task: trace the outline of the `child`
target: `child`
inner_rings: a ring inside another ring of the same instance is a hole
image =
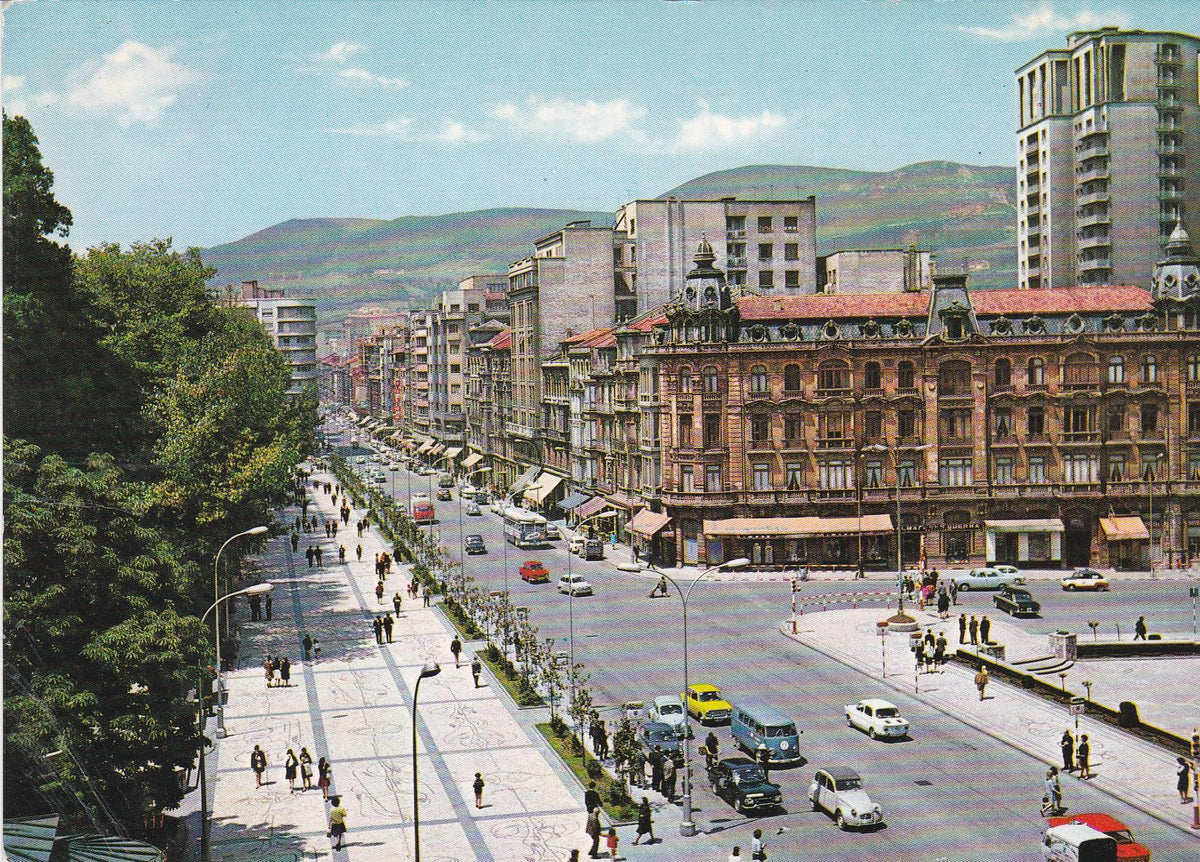
[[[476,772],[473,787],[475,798],[475,805],[477,809],[482,809],[482,795],[485,784],[480,772]]]
[[[617,851],[619,840],[614,826],[610,828],[607,835],[606,843],[612,860],[617,859]]]

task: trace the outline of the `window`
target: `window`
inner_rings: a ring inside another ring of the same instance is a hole
[[[745,216],[727,216],[726,223],[727,231],[730,232],[745,231]]]
[[[753,444],[763,444],[768,442],[770,435],[769,424],[769,417],[766,415],[753,415],[750,420],[750,439]]]
[[[1031,484],[1046,484],[1046,468],[1044,456],[1031,456],[1028,460],[1027,470],[1028,472],[1028,482]]]
[[[953,409],[940,411],[941,435],[943,439],[954,440],[968,440],[972,434],[972,410]]]
[[[1030,406],[1027,411],[1027,433],[1031,436],[1041,436],[1045,434],[1045,409],[1041,406]]]
[[[1090,354],[1078,353],[1067,357],[1063,364],[1063,387],[1069,389],[1088,389],[1095,388],[1099,382],[1099,369],[1096,361]]]
[[[897,387],[902,390],[915,388],[915,374],[913,362],[908,361],[900,361],[897,367]]]
[[[1143,475],[1142,474],[1143,481],[1155,481],[1158,475],[1159,461],[1161,456],[1157,453],[1149,453],[1144,456]]]
[[[690,394],[693,390],[693,382],[692,369],[689,367],[683,367],[679,373],[679,391],[683,394]]]
[[[970,387],[971,369],[968,363],[960,361],[947,361],[939,369],[939,396],[957,396],[970,395]]]
[[[1111,482],[1120,482],[1124,481],[1126,469],[1125,459],[1123,455],[1108,455],[1108,480]]]
[[[785,261],[799,261],[799,247],[797,243],[786,243],[784,247],[785,249]]]
[[[827,446],[838,446],[852,438],[852,418],[850,413],[836,412],[832,413],[822,413],[819,418],[819,425],[821,444]]]
[[[828,363],[821,366],[818,372],[818,394],[850,390],[850,371],[844,364],[836,363]]]
[[[784,216],[784,228],[785,232],[797,232],[799,228],[799,220],[798,216]]]
[[[1000,456],[995,459],[995,482],[998,484],[1007,485],[1013,483],[1013,462],[1011,456]]]
[[[1187,433],[1189,437],[1193,437],[1200,436],[1200,402],[1190,402],[1187,406]]]
[[[1188,457],[1187,470],[1186,474],[1189,481],[1200,481],[1200,452],[1193,451],[1188,453]]]
[[[1033,357],[1028,360],[1027,367],[1027,384],[1031,386],[1045,386],[1045,361],[1040,357]]]
[[[1087,434],[1094,431],[1095,410],[1094,406],[1070,406],[1064,411],[1065,432],[1074,435]]]
[[[866,464],[864,479],[864,485],[868,488],[878,488],[882,486],[883,482],[883,462],[878,460],[868,460]]]
[[[770,466],[767,464],[753,464],[753,490],[760,491],[770,490],[771,486],[770,479]]]
[[[854,487],[853,466],[849,459],[835,459],[819,462],[819,487],[824,490],[846,490]]]
[[[785,287],[791,289],[796,289],[800,287],[799,270],[785,270]]]
[[[804,466],[803,462],[789,462],[785,464],[786,474],[786,486],[788,490],[799,490],[802,486],[804,482]]]
[[[703,383],[703,389],[705,394],[715,394],[720,392],[718,370],[713,366],[708,366],[703,369],[702,375]]]
[[[1125,375],[1124,356],[1111,356],[1108,361],[1107,383],[1112,384],[1124,384],[1126,380]]]
[[[751,372],[751,392],[758,394],[766,394],[769,390],[768,376],[765,366],[757,365],[752,367]]]
[[[995,385],[998,388],[1007,388],[1011,386],[1011,361],[1005,358],[997,360],[994,371]]]
[[[784,417],[784,437],[787,444],[792,445],[797,445],[803,440],[803,429],[802,418],[799,413],[787,413]]]
[[[871,361],[873,362],[867,362],[864,368],[864,388],[871,390],[876,390],[882,388],[880,363]]]
[[[774,284],[773,271],[769,270],[764,270],[759,272],[759,288],[768,290],[773,288]]]
[[[1092,454],[1082,453],[1070,453],[1063,456],[1063,482],[1070,484],[1089,484],[1097,482],[1099,470],[1098,457]]]
[[[681,465],[680,470],[681,480],[680,484],[682,492],[690,493],[696,491],[695,483],[694,470],[693,465]]]
[[[770,261],[773,257],[773,243],[758,243],[758,259],[761,261]]]
[[[1125,429],[1126,413],[1124,405],[1110,405],[1107,410],[1106,417],[1106,430],[1108,434],[1113,435],[1122,434]]]
[[[901,438],[912,438],[917,436],[916,427],[916,411],[913,409],[906,408],[898,410],[898,436]]]
[[[693,418],[691,414],[680,414],[678,418],[679,438],[678,445],[682,448],[691,448],[693,445]]]
[[[946,458],[941,460],[939,467],[939,484],[943,486],[950,486],[955,487],[968,486],[972,484],[972,458]]]
[[[773,217],[769,216],[761,216],[757,218],[758,231],[761,233],[769,233],[773,231]]]
[[[916,462],[912,459],[905,459],[900,461],[899,466],[899,482],[902,487],[913,487],[916,483]]]
[[[1007,408],[997,408],[994,412],[994,418],[995,438],[1000,439],[1005,438],[1011,435],[1012,431],[1012,420],[1011,409]]]
[[[703,422],[703,443],[705,449],[721,448],[721,418],[719,414],[705,414]]]
[[[718,492],[722,490],[722,469],[720,465],[706,465],[705,472],[705,490],[709,492]]]
[[[1157,404],[1143,404],[1141,407],[1141,432],[1144,434],[1156,433],[1159,429],[1159,409]]]
[[[864,435],[867,440],[879,440],[882,436],[882,413],[879,411],[867,411],[864,416]]]
[[[800,369],[798,365],[790,364],[784,367],[784,390],[790,392],[799,392],[802,388]]]
[[[1193,353],[1188,356],[1186,366],[1186,376],[1187,382],[1200,382],[1200,353]]]
[[[1143,358],[1141,374],[1141,381],[1143,385],[1157,383],[1158,379],[1158,367],[1156,357],[1151,354]]]

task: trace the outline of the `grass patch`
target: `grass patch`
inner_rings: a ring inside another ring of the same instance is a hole
[[[444,614],[450,621],[464,640],[478,640],[483,638],[484,634],[474,623],[471,619],[464,614],[458,604],[451,599],[446,599],[439,606]]]
[[[545,706],[545,701],[526,681],[510,660],[501,655],[494,646],[490,645],[485,649],[476,653],[519,705],[525,707]]]
[[[638,815],[638,806],[629,795],[624,783],[611,777],[586,750],[579,752],[578,744],[567,730],[562,736],[552,726],[550,722],[536,724],[537,728],[585,788],[590,781],[595,781],[602,800],[602,807],[611,822],[636,822]]]

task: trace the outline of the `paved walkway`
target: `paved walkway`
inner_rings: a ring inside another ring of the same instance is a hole
[[[1064,730],[1075,726],[1066,709],[993,678],[982,702],[973,683],[974,671],[951,663],[940,673],[915,675],[908,634],[890,634],[880,640],[875,623],[894,612],[877,608],[808,613],[798,619],[798,634],[792,635],[790,621],[780,628],[785,635],[877,679],[896,690],[915,696],[932,706],[1047,763],[1062,767],[1059,741]],[[1089,734],[1093,774],[1088,783],[1190,834],[1191,806],[1181,805],[1175,787],[1175,755],[1085,715],[1079,722],[1079,732]],[[1126,678],[1121,689],[1114,684],[1108,690],[1121,699],[1138,700],[1139,695],[1157,692],[1160,697],[1172,687],[1185,699],[1197,697],[1194,686],[1180,686],[1185,681],[1195,679],[1198,661],[1169,659],[1146,663],[1139,678]],[[935,614],[915,611],[922,628],[944,631],[953,648],[958,646],[956,619],[940,622]],[[990,640],[1010,644],[1029,638],[1004,620],[994,620]],[[1070,805],[1072,783],[1081,780],[1072,776],[1063,779],[1064,796]],[[1104,688],[1097,686],[1092,691],[1098,702],[1105,703]],[[1197,720],[1194,709],[1180,716],[1184,722]],[[1112,663],[1114,675],[1120,672],[1123,661]]]
[[[346,857],[352,860],[393,860],[413,857],[411,701],[419,669],[428,661],[440,662],[442,673],[421,683],[417,725],[422,849],[425,859],[563,860],[573,848],[587,849],[580,789],[532,730],[532,721],[518,721],[495,682],[474,688],[468,660],[457,670],[448,647],[453,633],[438,611],[407,600],[405,567],[393,567],[382,606],[375,598],[374,557],[387,546],[372,530],[362,538],[363,560],[355,561],[355,524],[363,513],[355,511],[336,539],[305,533],[295,555],[286,539],[274,540],[259,565],[275,584],[272,621],[242,623],[243,645],[237,668],[226,675],[229,696],[224,718],[230,734],[209,758],[212,859],[294,859],[329,855],[328,807],[318,790],[291,793],[282,768],[287,749],[306,746],[313,759],[331,758],[334,789],[349,812]],[[391,595],[399,589],[405,600],[390,645],[377,646],[371,622],[377,614],[392,610]],[[288,655],[292,661],[291,687],[266,688],[261,662],[265,653]],[[256,743],[268,754],[268,784],[256,789],[248,758]],[[333,500],[310,486],[310,516],[334,518]],[[306,631],[321,642],[320,658],[304,662],[301,642]],[[308,568],[304,555],[306,544],[324,546],[324,568]],[[484,808],[475,809],[471,785],[476,771],[485,779]],[[337,563],[338,542],[347,546],[347,563]],[[244,620],[249,611],[240,604],[235,615]],[[296,513],[288,510],[281,518],[288,524]]]

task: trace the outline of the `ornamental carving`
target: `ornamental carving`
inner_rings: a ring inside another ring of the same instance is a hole
[[[896,336],[902,338],[911,338],[914,334],[914,328],[912,322],[907,318],[902,318],[893,324],[893,331]]]
[[[862,334],[865,338],[876,339],[880,337],[881,333],[881,326],[876,320],[872,318],[863,323],[860,328]]]
[[[1078,334],[1082,332],[1084,328],[1084,320],[1079,314],[1075,313],[1068,317],[1064,325],[1065,331],[1070,334]]]
[[[1035,315],[1026,319],[1023,324],[1023,329],[1026,334],[1040,335],[1045,333],[1046,329],[1044,320],[1041,316]]]
[[[992,322],[990,330],[992,335],[1005,336],[1013,335],[1013,324],[1010,319],[1002,315]]]
[[[749,328],[749,334],[752,341],[757,342],[766,342],[769,337],[769,333],[767,327],[761,324],[755,324]]]
[[[823,326],[821,330],[821,338],[824,340],[834,340],[840,337],[840,328],[834,320],[830,319]]]
[[[802,328],[794,321],[790,321],[780,329],[780,333],[783,338],[790,341],[795,341],[800,339],[802,335]]]
[[[1124,318],[1116,312],[1107,316],[1104,320],[1104,326],[1106,331],[1111,332],[1121,332],[1124,328]]]

